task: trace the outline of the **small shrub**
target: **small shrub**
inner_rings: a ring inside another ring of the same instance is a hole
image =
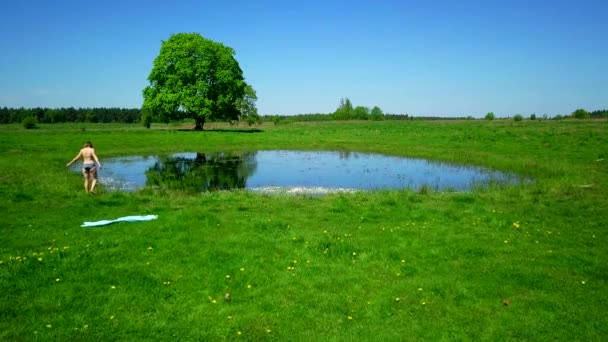
[[[514,121],[518,122],[523,120],[523,116],[519,114],[516,114],[514,117]]]
[[[418,194],[423,195],[427,195],[431,193],[432,192],[432,188],[428,185],[424,184],[426,185],[422,185],[418,190]]]
[[[494,120],[495,118],[495,116],[493,112],[490,112],[486,114],[485,119],[488,120]]]
[[[536,120],[536,114],[531,114],[530,119],[531,120]]]
[[[38,121],[35,117],[31,116],[27,116],[29,117],[24,118],[22,122],[22,125],[27,129],[32,129],[37,128],[37,125]]]
[[[255,124],[259,124],[261,120],[259,116],[255,115],[250,115],[246,117],[246,121],[249,127]]]

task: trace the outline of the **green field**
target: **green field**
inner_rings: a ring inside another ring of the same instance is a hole
[[[210,124],[204,132],[180,130],[175,125],[153,125],[150,131],[138,125],[90,124],[41,125],[29,131],[18,125],[0,125],[0,341],[57,340],[92,341],[105,340],[275,340],[279,341],[508,340],[564,340],[599,341],[608,339],[608,232],[608,124],[605,120],[557,121],[458,121],[340,122],[264,125],[253,130]],[[530,176],[534,183],[444,193],[410,190],[378,191],[317,197],[255,194],[242,191],[196,194],[147,189],[134,193],[109,192],[100,187],[97,195],[84,194],[81,176],[65,168],[86,139],[93,141],[101,161],[114,156],[177,152],[281,149],[304,150],[337,150],[373,152],[483,166]],[[159,214],[158,220],[81,229],[81,222],[145,214]]]

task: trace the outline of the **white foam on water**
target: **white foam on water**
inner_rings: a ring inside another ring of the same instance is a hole
[[[268,186],[266,187],[258,187],[247,189],[250,191],[268,194],[296,194],[317,195],[321,195],[333,193],[352,193],[360,191],[356,189],[344,188],[312,187],[284,187]]]
[[[113,191],[123,191],[132,192],[137,190],[142,187],[134,182],[130,182],[122,180],[115,179],[111,177],[99,177],[98,184],[103,185],[106,190]]]

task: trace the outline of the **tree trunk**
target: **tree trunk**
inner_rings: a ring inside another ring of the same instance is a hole
[[[195,125],[194,130],[203,130],[203,128],[205,121],[205,117],[196,117],[195,120]]]

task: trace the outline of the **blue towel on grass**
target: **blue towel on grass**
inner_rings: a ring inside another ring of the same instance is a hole
[[[85,222],[80,226],[83,227],[90,227],[107,225],[112,223],[119,222],[128,222],[147,221],[157,219],[158,215],[147,215],[143,216],[127,216],[112,220],[103,220],[91,222]]]

